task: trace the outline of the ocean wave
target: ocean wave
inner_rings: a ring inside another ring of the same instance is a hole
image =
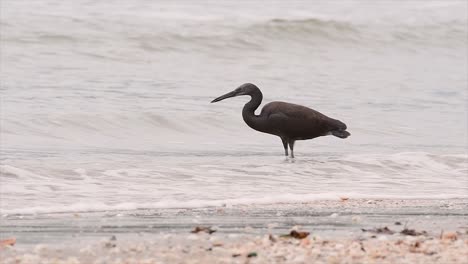
[[[285,32],[298,33],[308,33],[312,35],[331,36],[338,33],[343,34],[355,34],[359,33],[359,26],[345,21],[331,20],[319,19],[315,18],[301,19],[285,19],[275,18],[261,23],[255,24],[252,26],[247,28],[247,31],[256,31],[268,33],[268,32],[279,33]]]
[[[199,24],[195,22],[186,25],[162,26],[156,29],[152,28],[148,24],[120,25],[121,30],[115,31],[115,23],[105,22],[96,26],[85,22],[76,22],[76,31],[71,31],[67,28],[58,27],[52,31],[43,31],[39,32],[17,29],[11,25],[4,35],[4,42],[22,43],[26,45],[30,43],[49,45],[82,46],[87,48],[86,52],[76,49],[79,54],[94,57],[100,60],[118,60],[114,53],[102,54],[102,47],[111,46],[117,48],[116,43],[127,49],[137,49],[147,52],[194,52],[209,53],[220,49],[225,50],[248,50],[259,51],[266,50],[276,45],[301,46],[300,50],[307,50],[308,46],[330,45],[357,45],[361,46],[376,45],[389,45],[408,48],[406,44],[410,43],[412,51],[422,46],[432,45],[449,47],[466,44],[467,29],[465,20],[438,21],[417,24],[405,23],[360,22],[335,19],[311,17],[307,18],[271,18],[260,21],[252,20],[242,23],[226,20],[221,21],[217,20],[209,21]],[[99,52],[89,52],[90,47],[97,47]],[[98,27],[100,30],[91,30]]]
[[[331,20],[312,18],[307,19],[273,19],[250,26],[244,30],[250,36],[258,35],[272,39],[280,37],[289,37],[289,40],[296,40],[300,39],[304,40],[343,41],[359,42],[360,45],[373,42],[392,41],[405,41],[409,42],[424,41],[428,44],[432,44],[436,41],[443,43],[447,43],[454,40],[461,44],[466,40],[467,32],[466,25],[466,21],[454,20],[447,22],[436,22],[429,24],[418,24],[398,23],[394,24],[376,23],[369,22],[365,23],[356,23],[347,21]]]
[[[230,28],[224,31],[222,28],[218,30],[205,30],[203,34],[193,35],[189,33],[182,34],[174,31],[168,32],[162,32],[157,35],[150,35],[142,34],[134,39],[139,42],[142,49],[150,51],[181,50],[202,51],[211,52],[213,48],[252,50],[261,51],[275,45],[300,45],[306,51],[308,46],[314,46],[326,44],[340,45],[353,44],[362,46],[375,45],[392,45],[396,47],[402,47],[411,49],[433,45],[451,47],[455,45],[462,45],[466,42],[467,30],[464,21],[445,22],[430,24],[398,24],[392,25],[367,23],[361,24],[344,21],[312,18],[304,19],[284,19],[276,18],[260,22],[251,23],[246,26]]]
[[[271,45],[275,43],[298,41],[305,41],[307,44],[309,40],[322,41],[334,41],[338,39],[356,40],[360,38],[360,28],[350,23],[331,20],[324,20],[315,18],[291,20],[285,19],[275,18],[260,22],[252,22],[241,25],[224,25],[216,26],[217,29],[207,30],[212,25],[204,25],[205,30],[201,31],[196,34],[189,33],[182,33],[175,31],[165,31],[154,34],[141,34],[131,37],[133,40],[139,42],[142,49],[149,51],[186,50],[197,51],[209,51],[215,48],[231,49],[254,50],[264,50],[266,45]]]
[[[33,120],[23,119],[21,122],[13,120],[5,120],[5,132],[15,133],[15,131],[22,131],[27,130],[32,132],[36,131],[38,134],[43,135],[40,131],[45,130],[51,131],[48,136],[53,136],[53,131],[62,132],[68,130],[78,133],[83,132],[90,132],[94,133],[114,130],[118,129],[149,128],[179,132],[185,132],[187,128],[183,124],[189,122],[192,118],[181,116],[177,118],[171,118],[166,115],[162,115],[155,113],[137,113],[133,114],[115,113],[102,115],[89,113],[67,113],[69,114],[37,115]],[[199,121],[200,124],[206,123],[204,119]]]
[[[221,129],[218,124],[222,123],[226,130],[238,127],[234,124],[228,123],[226,121],[233,121],[232,118],[238,120],[237,116],[223,116],[206,114],[188,113],[167,113],[161,114],[162,110],[153,112],[140,112],[126,113],[120,112],[99,114],[93,113],[71,113],[37,114],[31,119],[24,117],[18,118],[12,117],[4,120],[2,133],[23,134],[27,131],[31,135],[36,135],[48,137],[58,136],[62,138],[66,135],[66,131],[76,134],[89,133],[111,133],[120,134],[125,131],[139,131],[144,130],[156,132],[166,132],[188,134],[201,130],[212,129]]]
[[[151,153],[128,152],[124,157],[126,164],[119,159],[105,163],[101,160],[98,169],[83,167],[77,169],[68,165],[64,168],[58,167],[54,169],[52,165],[47,168],[33,169],[30,164],[23,168],[9,164],[14,161],[6,161],[0,168],[3,186],[3,198],[5,202],[0,209],[2,214],[29,214],[108,211],[124,211],[146,209],[196,208],[221,206],[311,202],[318,200],[334,200],[344,197],[355,199],[436,199],[467,198],[466,179],[468,154],[439,155],[422,152],[406,152],[391,154],[379,154],[319,155],[312,159],[303,158],[292,162],[285,161],[281,162],[271,156],[247,156],[183,155],[157,156]],[[105,156],[109,160],[112,155],[123,156],[113,151],[108,153],[88,155],[90,160],[84,163],[95,162],[97,157]],[[140,163],[146,159],[151,163]],[[57,195],[62,198],[59,202]]]
[[[468,198],[468,195],[455,195],[451,194],[429,195],[370,195],[348,192],[341,193],[303,194],[288,194],[258,197],[254,198],[223,199],[221,200],[194,200],[186,201],[168,200],[151,203],[133,203],[129,202],[113,204],[109,204],[97,202],[89,203],[77,203],[69,205],[47,206],[41,206],[25,208],[5,209],[0,209],[2,216],[15,215],[47,214],[56,213],[81,213],[98,212],[121,211],[150,210],[148,209],[186,209],[216,207],[226,207],[243,205],[247,206],[252,205],[296,204],[327,200],[339,200],[343,197],[350,199],[423,199],[431,200],[444,199],[463,199]]]

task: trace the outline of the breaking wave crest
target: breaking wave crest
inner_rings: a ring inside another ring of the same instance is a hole
[[[80,213],[99,212],[122,211],[147,210],[152,209],[186,209],[216,207],[227,207],[241,205],[259,205],[282,204],[305,203],[324,200],[338,200],[342,197],[353,199],[459,199],[468,198],[468,195],[461,195],[445,194],[426,196],[420,196],[382,195],[364,195],[356,193],[326,193],[322,194],[292,194],[268,196],[257,198],[247,198],[216,200],[199,200],[183,201],[169,200],[152,203],[133,203],[129,202],[116,204],[112,205],[98,202],[88,203],[79,203],[63,206],[57,206],[45,207],[41,206],[17,209],[1,209],[1,215],[22,215],[39,214],[62,213]]]
[[[333,43],[338,45],[345,43],[364,45],[401,44],[407,43],[416,48],[422,44],[427,45],[459,45],[464,43],[467,35],[467,31],[464,21],[456,21],[416,25],[408,24],[390,25],[369,23],[361,24],[345,21],[312,18],[302,19],[288,19],[276,18],[260,22],[254,22],[242,27],[227,26],[228,30],[205,30],[205,34],[199,35],[185,34],[170,32],[162,32],[157,35],[141,35],[135,38],[145,50],[186,50],[194,46],[200,51],[217,47],[246,50],[262,50],[276,44],[300,45],[307,46]]]
[[[199,25],[189,25],[185,30],[174,30],[151,28],[146,25],[121,25],[121,30],[117,32],[111,30],[115,23],[106,22],[99,26],[104,32],[84,31],[78,34],[69,31],[68,27],[52,32],[30,32],[24,35],[18,35],[14,33],[17,29],[13,26],[7,27],[7,32],[12,31],[3,40],[7,42],[22,43],[40,43],[44,45],[62,45],[67,46],[71,43],[84,43],[101,47],[109,42],[116,43],[145,51],[175,51],[183,52],[187,51],[210,52],[214,48],[224,48],[234,50],[261,50],[266,49],[273,45],[301,45],[305,47],[312,45],[331,44],[339,45],[344,43],[364,45],[401,44],[405,43],[412,44],[411,48],[416,49],[422,45],[432,45],[443,46],[464,44],[468,33],[465,21],[456,20],[446,21],[437,21],[419,24],[401,23],[388,24],[384,23],[362,22],[309,17],[310,18],[272,18],[261,21],[251,20],[244,23],[217,20],[207,21]],[[90,26],[78,20],[69,23],[77,28],[84,28]],[[101,54],[90,54],[101,59],[108,59],[114,57]],[[198,30],[191,30],[196,26]]]
[[[1,209],[1,214],[27,214],[106,211],[124,211],[144,209],[199,208],[218,206],[313,202],[317,200],[334,200],[344,197],[355,199],[435,199],[468,198],[466,180],[468,156],[464,154],[440,155],[417,152],[386,154],[348,155],[337,157],[322,155],[313,159],[302,159],[295,162],[279,162],[270,156],[262,158],[257,156],[221,157],[211,154],[210,158],[180,156],[176,159],[172,156],[167,157],[130,153],[132,160],[116,162],[106,165],[102,161],[97,168],[65,168],[53,170],[45,169],[32,170],[6,164],[0,166],[3,187],[4,203]],[[136,166],[135,162],[145,159],[151,162]],[[37,198],[29,201],[31,193]],[[54,197],[61,197],[60,202]]]

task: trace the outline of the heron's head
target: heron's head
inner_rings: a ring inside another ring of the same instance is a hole
[[[217,98],[210,102],[212,103],[220,101],[225,99],[242,95],[250,95],[252,94],[259,89],[256,85],[249,83],[245,83],[233,91],[232,91]]]

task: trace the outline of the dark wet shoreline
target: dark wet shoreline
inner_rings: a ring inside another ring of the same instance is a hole
[[[12,237],[17,238],[17,247],[26,247],[42,244],[75,243],[97,238],[106,238],[113,235],[121,237],[132,237],[140,235],[150,236],[162,234],[186,234],[195,226],[214,226],[220,234],[260,234],[269,233],[278,234],[287,232],[294,226],[298,226],[315,234],[327,237],[358,237],[363,235],[362,229],[372,229],[386,226],[396,232],[406,227],[426,231],[434,235],[445,230],[464,232],[468,231],[468,199],[428,200],[384,200],[350,199],[348,200],[329,200],[303,203],[216,207],[189,209],[157,209],[84,213],[63,213],[28,215],[18,215],[2,216],[0,230],[3,238]]]

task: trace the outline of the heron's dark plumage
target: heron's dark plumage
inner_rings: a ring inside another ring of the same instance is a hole
[[[242,114],[245,122],[252,128],[261,132],[267,133],[279,136],[282,140],[286,156],[287,154],[287,146],[291,147],[291,155],[293,158],[293,151],[294,141],[316,138],[321,136],[332,135],[342,138],[348,137],[350,133],[346,131],[347,127],[343,122],[326,116],[319,112],[304,106],[283,102],[272,102],[265,105],[259,115],[255,115],[255,111],[262,101],[262,94],[258,87],[252,84],[248,83],[243,85],[231,92],[215,99],[211,102],[216,102],[231,97],[242,95],[250,95],[252,99],[244,106]]]
[[[270,126],[271,131],[276,131],[280,137],[282,135],[295,139],[310,139],[321,136],[327,135],[330,131],[337,130],[346,130],[346,125],[340,121],[328,117],[312,109],[299,105],[282,102],[271,102],[264,106],[261,112],[260,116],[265,116]]]

